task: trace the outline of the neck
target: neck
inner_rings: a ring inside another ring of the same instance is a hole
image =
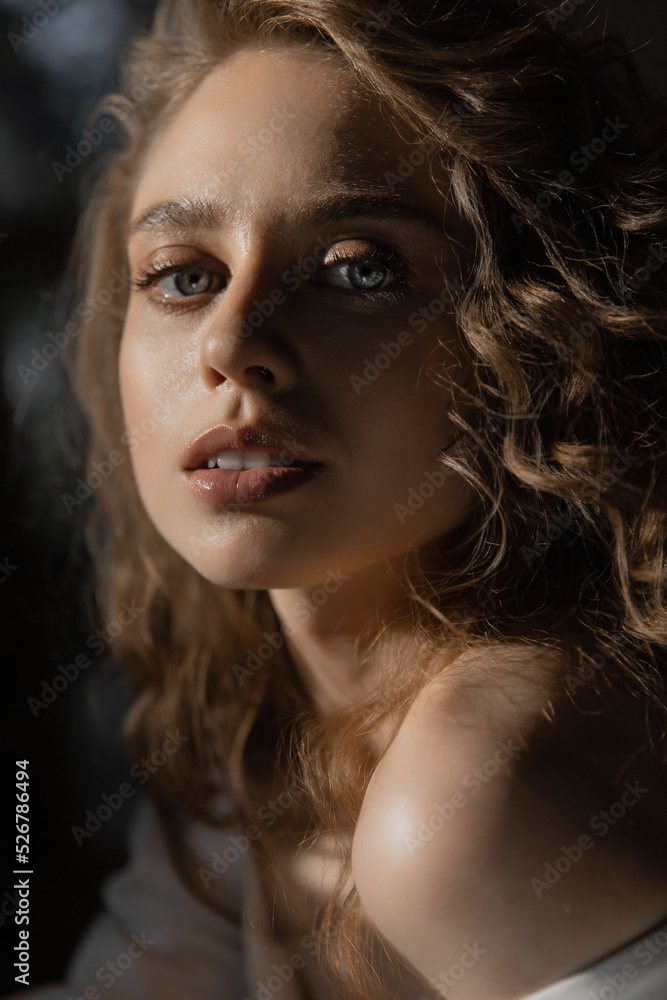
[[[316,705],[324,711],[354,703],[358,697],[370,694],[382,670],[401,652],[404,658],[414,632],[415,603],[409,581],[436,567],[441,573],[447,564],[442,552],[433,544],[359,570],[344,572],[338,567],[330,569],[319,584],[302,587],[268,590],[269,596],[283,629],[288,647],[298,670]]]
[[[296,666],[317,706],[325,710],[336,707],[359,694],[366,678],[364,647],[380,627],[383,614],[400,603],[400,585],[390,564],[381,563],[361,570],[344,574],[340,568],[330,569],[318,585],[269,591],[270,600],[281,622],[288,646]]]

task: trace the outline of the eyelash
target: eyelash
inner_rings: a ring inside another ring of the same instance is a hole
[[[408,288],[412,287],[412,283],[409,278],[410,268],[402,256],[391,249],[374,246],[371,250],[348,253],[333,248],[331,252],[332,261],[323,267],[323,271],[361,263],[374,262],[391,272],[395,280],[389,288],[372,291],[365,291],[358,289],[351,289],[347,290],[331,286],[329,290],[358,301],[382,301],[394,303],[404,297]]]
[[[377,290],[345,289],[334,286],[328,286],[329,291],[343,296],[348,300],[365,303],[376,301],[392,303],[397,302],[405,296],[407,290],[412,284],[408,277],[410,270],[403,256],[388,248],[381,248],[376,246],[367,251],[360,251],[348,253],[334,249],[331,252],[332,261],[309,277],[314,278],[316,274],[325,273],[329,270],[360,263],[373,262],[378,263],[392,274],[395,280],[389,288]],[[137,276],[132,282],[132,286],[139,291],[148,288],[158,279],[177,273],[186,268],[197,268],[210,275],[217,274],[205,260],[196,257],[182,260],[165,260],[147,268],[139,268]],[[156,299],[152,300],[161,307],[173,310],[183,309],[189,300],[196,300],[198,295],[180,297],[172,301]]]
[[[148,268],[139,268],[135,279],[131,283],[133,288],[140,291],[149,287],[158,279],[177,273],[187,268],[197,268],[208,274],[213,275],[217,274],[204,259],[194,257],[188,259],[174,260],[165,260],[157,263]],[[154,303],[161,307],[173,310],[182,309],[189,299],[195,300],[198,296],[182,296],[180,300],[169,301],[154,299]]]

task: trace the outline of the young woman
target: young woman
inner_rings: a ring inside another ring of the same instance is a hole
[[[113,645],[137,687],[126,728],[133,762],[160,752],[134,825],[131,863],[105,889],[106,910],[78,950],[67,985],[51,995],[177,998],[436,998],[500,1000],[663,996],[667,977],[667,793],[663,760],[665,648],[666,230],[665,109],[646,96],[620,43],[574,44],[552,13],[510,0],[451,3],[341,0],[165,0],[150,34],[133,43],[119,92],[100,109],[125,125],[125,144],[106,169],[82,226],[77,272],[104,309],[82,309],[71,359],[76,388],[91,424],[90,469],[97,472],[91,533],[104,620],[118,620],[123,603],[138,610]],[[121,291],[104,294],[112,275],[126,275]]]

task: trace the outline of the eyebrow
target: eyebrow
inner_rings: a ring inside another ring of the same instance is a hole
[[[341,223],[354,219],[383,219],[389,217],[397,221],[417,224],[438,233],[441,238],[447,236],[444,226],[444,211],[442,219],[426,208],[405,199],[402,195],[375,188],[361,191],[348,190],[338,193],[330,193],[309,205],[295,206],[290,219],[296,227],[312,228]],[[221,199],[212,200],[208,198],[184,196],[178,199],[161,202],[148,208],[130,223],[127,232],[128,240],[137,233],[148,231],[171,233],[183,233],[197,231],[210,231],[220,229],[231,212],[230,207]]]

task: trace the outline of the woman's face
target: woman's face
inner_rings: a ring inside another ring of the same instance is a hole
[[[125,423],[133,438],[132,464],[142,501],[158,532],[207,579],[227,587],[261,589],[304,586],[321,582],[329,571],[349,574],[440,538],[463,524],[474,500],[470,486],[438,464],[438,452],[452,441],[456,430],[446,415],[451,393],[428,377],[428,368],[444,366],[458,382],[464,374],[447,290],[459,275],[453,237],[443,235],[444,199],[425,164],[414,167],[408,157],[417,149],[400,136],[339,61],[291,46],[251,47],[236,52],[207,77],[153,141],[134,196],[129,253],[133,279],[144,283],[133,290],[122,336],[120,378]],[[234,464],[233,439],[207,434],[219,428],[245,429],[259,425],[275,434],[270,442],[241,439],[244,468],[284,449],[271,471],[207,468],[221,453]]]

